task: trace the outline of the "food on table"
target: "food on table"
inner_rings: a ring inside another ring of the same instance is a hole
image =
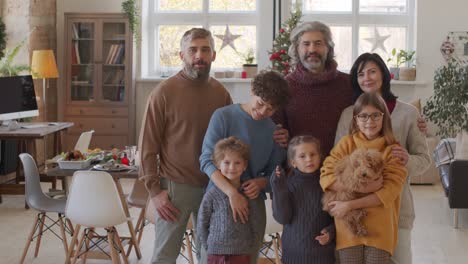
[[[83,154],[78,150],[74,150],[72,151],[68,151],[65,155],[64,160],[67,161],[76,161],[85,160],[85,158]]]

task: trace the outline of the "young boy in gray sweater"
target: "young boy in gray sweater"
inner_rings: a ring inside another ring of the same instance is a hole
[[[256,234],[253,227],[253,223],[258,219],[258,208],[251,208],[255,205],[249,201],[249,217],[247,223],[243,224],[240,221],[234,222],[231,208],[228,196],[223,193],[218,187],[214,186],[205,193],[198,213],[197,230],[198,238],[201,244],[206,250],[208,255],[207,260],[207,264],[224,263],[239,264],[250,263],[250,252],[254,244]],[[231,184],[239,189],[240,193],[241,182],[240,179],[243,172],[247,169],[249,156],[249,147],[236,137],[230,137],[225,139],[220,140],[215,146],[213,154],[213,160],[218,168]]]

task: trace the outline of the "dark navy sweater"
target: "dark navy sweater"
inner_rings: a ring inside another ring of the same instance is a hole
[[[320,175],[319,169],[313,173],[306,174],[295,169],[292,176],[285,176],[283,172],[281,177],[276,177],[275,173],[272,174],[270,180],[273,193],[272,209],[275,220],[284,225],[281,239],[283,250],[282,261],[284,264],[327,263],[334,263],[335,247],[335,228],[333,218],[326,212],[322,210],[321,200],[323,193],[322,189],[319,183]],[[319,235],[324,228],[330,233],[331,242],[323,246],[314,238]]]

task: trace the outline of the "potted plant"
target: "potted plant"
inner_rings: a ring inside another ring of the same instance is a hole
[[[21,73],[24,72],[30,72],[31,70],[30,66],[24,64],[14,65],[13,62],[16,56],[19,52],[20,50],[26,42],[26,39],[25,39],[21,42],[11,50],[7,49],[3,50],[5,56],[0,59],[0,77],[13,76],[17,76]]]
[[[393,48],[391,52],[391,55],[387,60],[388,63],[392,63],[390,64],[394,66],[389,67],[389,70],[392,75],[394,80],[399,80],[399,68],[402,63],[402,58],[399,51],[398,54],[396,48]]]
[[[399,72],[399,80],[406,81],[414,81],[416,78],[415,54],[415,51],[410,51],[400,50],[400,52],[399,53],[402,59],[402,63],[407,66],[404,67],[400,67]]]
[[[249,49],[245,55],[242,55],[243,59],[244,57],[245,62],[243,65],[243,71],[247,72],[246,73],[246,78],[252,78],[256,75],[257,71],[258,65],[254,63],[255,58],[253,49]]]
[[[424,114],[431,121],[437,125],[439,129],[436,135],[440,135],[443,138],[452,138],[462,131],[468,131],[468,69],[460,65],[454,60],[450,60],[447,65],[438,68],[435,73],[434,80],[434,93],[429,99],[423,109]]]
[[[391,63],[395,66],[389,68],[391,74],[393,74],[393,79],[397,80],[410,81],[414,81],[416,77],[416,69],[414,64],[415,60],[415,51],[408,51],[400,49],[398,52],[396,48],[392,48],[391,55],[387,60],[387,62]],[[401,67],[404,63],[408,67]]]

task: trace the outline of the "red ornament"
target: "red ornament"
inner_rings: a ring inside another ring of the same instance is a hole
[[[124,156],[121,160],[121,163],[128,166],[129,164],[129,160],[125,154]]]
[[[279,31],[280,33],[284,33],[286,31],[282,28],[280,28]]]
[[[286,51],[283,49],[282,49],[278,52],[281,54],[286,54]]]
[[[394,73],[391,73],[390,75],[391,79],[394,79]]]

